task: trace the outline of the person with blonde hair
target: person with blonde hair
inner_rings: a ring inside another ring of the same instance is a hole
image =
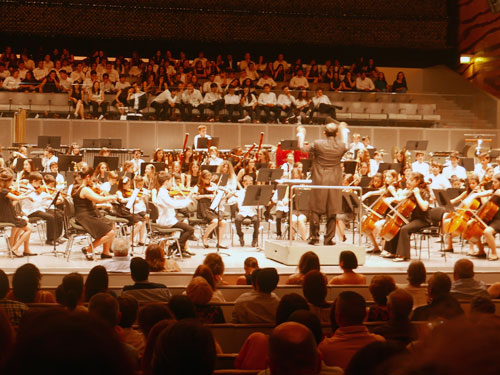
[[[179,265],[173,260],[165,258],[164,249],[160,245],[156,244],[151,244],[146,248],[145,255],[145,259],[149,266],[149,270],[152,272],[181,272]]]

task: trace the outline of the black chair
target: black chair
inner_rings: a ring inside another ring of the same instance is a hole
[[[179,228],[173,228],[161,225],[156,223],[157,218],[158,220],[159,214],[158,207],[154,203],[150,202],[148,204],[148,210],[150,214],[148,237],[148,243],[160,243],[161,241],[165,241],[167,246],[176,243],[176,249],[171,253],[167,251],[167,257],[169,258],[172,256],[178,256],[182,259],[182,250],[178,241],[178,238],[173,236],[176,233],[182,234],[183,230]]]
[[[74,204],[72,198],[66,197],[64,200],[64,223],[67,235],[68,235],[68,241],[66,247],[65,256],[67,261],[69,262],[72,246],[76,238],[85,239],[87,240],[88,245],[92,252],[92,256],[95,258],[94,249],[92,245],[93,240],[90,234],[86,231],[84,227],[79,224],[76,219],[75,216]]]

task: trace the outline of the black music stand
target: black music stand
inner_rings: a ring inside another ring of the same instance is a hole
[[[219,143],[219,137],[210,137],[212,138],[204,137],[199,137],[197,141],[196,150],[203,149],[207,149],[212,146],[218,147]]]
[[[281,140],[280,144],[281,146],[281,150],[286,151],[300,150],[300,148],[298,145],[298,141],[296,140]]]
[[[56,258],[59,253],[61,254],[65,254],[65,251],[59,251],[57,250],[56,235],[57,226],[56,221],[57,223],[56,209],[57,211],[56,204],[57,200],[61,192],[62,191],[57,191],[56,195],[55,196],[48,207],[49,210],[51,206],[52,207],[53,207],[52,211],[54,218],[55,224],[53,227],[53,238],[54,236],[53,243],[53,247],[52,251],[43,253],[42,255],[51,254],[53,254]]]
[[[17,161],[15,169],[15,172],[21,172],[23,169],[23,165],[25,160],[32,160],[34,164],[35,168],[35,171],[42,171],[43,169],[41,158],[18,158]]]
[[[145,170],[147,165],[152,165],[155,167],[155,171],[157,172],[165,170],[166,166],[166,163],[162,162],[145,162],[140,164],[140,174],[143,176],[145,174]]]
[[[62,155],[62,154],[58,156],[58,165],[59,171],[63,171],[74,170],[74,165],[82,161],[83,156],[73,155]]]
[[[408,140],[405,147],[407,149],[405,150],[420,151],[425,151],[427,150],[428,142],[427,140]]]
[[[261,168],[259,171],[257,178],[257,182],[272,183],[273,183],[278,179],[279,179],[283,176],[284,170],[280,168],[273,169],[267,168]]]
[[[302,170],[304,174],[305,174],[309,173],[312,166],[312,163],[313,159],[302,159],[298,161],[301,163],[302,163],[303,167]]]
[[[260,227],[260,210],[261,206],[265,206],[269,204],[272,198],[273,192],[273,185],[251,185],[246,188],[245,196],[243,202],[242,206],[257,206],[257,231]],[[261,246],[257,246],[257,250],[262,250]]]
[[[344,166],[344,173],[347,174],[355,174],[357,164],[359,163],[356,161],[354,161],[348,160],[343,162]]]
[[[38,136],[37,145],[38,148],[43,148],[50,147],[54,149],[59,149],[61,144],[61,136]]]
[[[99,147],[105,147],[114,149],[118,149],[122,148],[122,141],[121,139],[103,138],[104,139],[99,139]]]
[[[401,172],[401,164],[399,163],[389,163],[383,162],[379,164],[378,172],[381,173],[386,170],[390,170],[392,169],[396,171],[396,172],[400,174]]]
[[[83,139],[82,146],[82,148],[100,148],[100,140],[98,139]]]
[[[437,202],[439,206],[445,208],[447,212],[451,212],[455,210],[454,206],[451,202],[447,190],[437,189],[433,189],[433,192]]]
[[[109,171],[117,170],[118,169],[119,159],[118,157],[106,156],[95,156],[94,159],[93,164],[93,168],[96,168],[99,163],[103,162],[107,163]]]

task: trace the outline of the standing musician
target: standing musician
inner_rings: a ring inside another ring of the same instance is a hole
[[[206,221],[208,225],[205,230],[202,236],[202,241],[204,248],[209,248],[208,239],[211,233],[218,227],[219,227],[217,235],[219,236],[219,243],[221,243],[225,228],[226,221],[222,219],[220,221],[216,212],[210,209],[211,203],[215,195],[217,187],[212,181],[211,183],[212,177],[211,171],[203,170],[198,180],[198,184],[194,189],[195,194],[194,198],[198,200],[197,211],[198,217]],[[220,245],[219,248],[227,249],[227,247]]]
[[[29,247],[29,241],[32,230],[31,225],[24,219],[17,216],[13,202],[21,201],[27,199],[31,199],[26,195],[22,195],[17,192],[10,190],[14,177],[14,176],[10,169],[5,168],[0,170],[0,222],[8,223],[12,223],[13,225],[9,239],[12,253],[15,257],[32,256],[38,255],[35,253],[31,253]],[[24,250],[22,254],[17,253],[21,245],[24,245]]]
[[[29,218],[40,218],[46,221],[46,245],[57,245],[65,242],[60,237],[62,233],[63,225],[63,218],[60,212],[61,211],[49,209],[49,205],[52,201],[53,197],[46,189],[42,187],[42,175],[38,172],[34,172],[29,175],[28,180],[29,182],[27,196],[31,198],[22,202],[22,212]]]
[[[392,258],[395,262],[408,261],[410,258],[410,238],[411,234],[430,224],[430,217],[428,212],[430,195],[427,185],[424,180],[424,176],[418,172],[412,172],[407,183],[407,199],[411,199],[415,201],[415,208],[412,213],[408,224],[403,224],[393,239],[385,242],[385,250],[382,254],[383,257]],[[399,198],[392,198],[393,202],[403,201],[403,199]]]
[[[341,160],[343,156],[347,151],[346,140],[347,124],[343,122],[338,125],[333,121],[325,126],[324,133],[327,139],[321,140],[316,140],[310,145],[304,146],[305,132],[305,128],[301,127],[297,134],[298,144],[302,151],[309,152],[313,159],[311,170],[312,172],[312,185],[341,186],[343,181],[342,176]],[[310,205],[310,235],[309,244],[314,245],[319,243],[319,238],[320,216],[325,213],[327,217],[327,227],[324,242],[325,245],[334,245],[333,238],[335,236],[336,222],[336,214],[341,212],[342,208],[342,195],[341,190],[319,190],[311,194]]]
[[[72,196],[74,204],[76,221],[94,238],[92,245],[92,249],[102,245],[104,250],[101,255],[101,259],[111,258],[110,249],[115,236],[114,225],[111,221],[101,216],[97,210],[95,204],[109,203],[117,200],[115,195],[102,196],[97,193],[91,188],[92,182],[93,169],[85,165],[78,173],[78,183],[72,188]],[[93,260],[92,250],[87,247],[83,247],[82,251],[85,255],[87,260]]]
[[[180,250],[183,257],[189,258],[192,254],[186,251],[187,240],[194,234],[194,228],[188,224],[180,221],[176,217],[176,213],[175,209],[185,208],[190,204],[191,200],[190,198],[175,199],[169,195],[169,191],[172,187],[172,175],[167,172],[163,171],[158,173],[157,180],[158,192],[156,200],[156,205],[158,206],[159,214],[157,221],[158,224],[172,228],[178,228],[183,231],[178,241],[181,248]],[[169,245],[169,253],[175,249],[176,244]]]

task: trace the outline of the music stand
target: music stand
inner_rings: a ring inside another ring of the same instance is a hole
[[[262,168],[267,168],[269,164],[270,163],[256,163],[256,169],[259,170]]]
[[[165,170],[166,166],[167,165],[163,162],[145,162],[140,164],[140,174],[143,175],[145,174],[145,170],[148,164],[149,165],[153,165],[155,168],[155,172],[157,172]]]
[[[243,202],[242,206],[257,206],[257,230],[259,230],[260,224],[260,210],[261,206],[265,206],[269,204],[272,198],[273,192],[273,185],[251,185],[246,188],[245,196]],[[262,250],[258,245],[257,247],[258,250]]]
[[[399,163],[389,163],[383,162],[379,164],[378,172],[382,173],[383,171],[392,169],[396,171],[397,173],[401,173],[401,164]]]
[[[352,214],[353,215],[352,222],[353,228],[354,226],[354,220],[356,216],[356,211],[360,206],[360,199],[358,195],[354,192],[352,191],[343,191],[342,194],[342,198],[345,203],[346,203],[348,208]],[[355,231],[353,231],[353,245],[355,242]]]
[[[15,172],[21,172],[23,169],[24,161],[27,160],[32,160],[34,164],[35,168],[35,171],[42,171],[43,169],[41,158],[18,158],[16,163]]]
[[[107,163],[109,171],[113,171],[118,169],[118,165],[119,159],[118,157],[104,156],[95,156],[94,159],[93,164],[93,168],[96,168],[99,163],[103,162]]]
[[[54,223],[53,228],[53,247],[52,251],[43,253],[42,255],[49,254],[53,254],[56,258],[59,253],[64,254],[65,254],[65,251],[58,251],[57,249],[56,234],[57,227],[56,223]],[[48,211],[53,206],[52,213],[54,217],[54,221],[57,221],[56,210],[56,203],[61,191],[59,190],[49,205],[47,209]]]
[[[208,170],[212,173],[216,173],[218,166],[216,165],[202,165],[201,168],[201,170]]]
[[[437,202],[439,206],[444,208],[448,211],[454,211],[455,209],[454,205],[451,202],[446,190],[438,189],[433,189],[433,192]]]
[[[300,148],[298,145],[298,141],[296,140],[281,140],[280,144],[281,146],[281,150],[285,151],[288,150],[292,151],[295,150],[300,150]]]
[[[460,195],[464,190],[465,189],[457,188],[448,188],[446,191],[447,196],[449,199],[453,199]]]
[[[257,182],[272,183],[279,179],[283,176],[284,170],[280,168],[274,169],[266,168],[262,168],[261,170],[260,168],[257,178]]]
[[[363,188],[367,188],[369,186],[371,179],[370,177],[366,176],[362,176],[360,182],[358,186],[362,187]]]
[[[82,148],[100,148],[100,140],[98,139],[83,139],[82,146]]]
[[[108,138],[110,139],[99,139],[99,143],[100,147],[105,147],[113,149],[118,149],[122,148],[122,140],[120,139],[114,139]]]
[[[425,151],[427,150],[428,142],[427,140],[408,140],[405,147],[407,150],[418,151]]]
[[[312,159],[302,159],[298,161],[301,163],[302,163],[303,167],[302,170],[304,174],[305,174],[309,173],[312,166]]]
[[[38,148],[45,148],[49,146],[50,147],[54,149],[59,149],[61,144],[61,136],[38,136],[37,145]]]
[[[74,164],[78,163],[82,161],[83,156],[73,155],[59,155],[58,158],[58,165],[59,171],[64,171],[73,170],[74,168]]]
[[[347,174],[353,174],[355,173],[357,164],[358,164],[357,161],[352,161],[348,160],[343,162],[344,164],[344,173]]]

